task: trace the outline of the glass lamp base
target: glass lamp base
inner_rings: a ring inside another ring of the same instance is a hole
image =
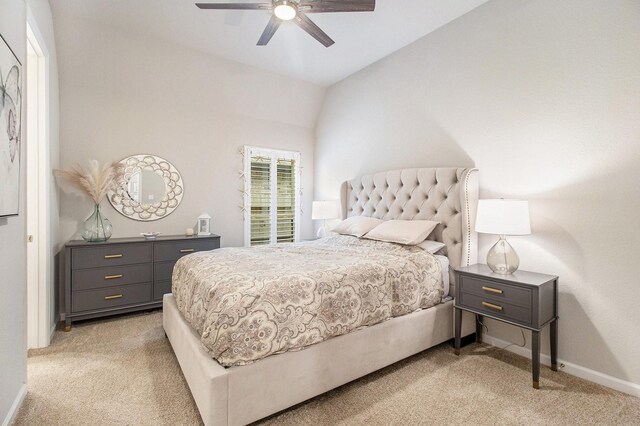
[[[326,225],[326,221],[323,220],[323,222],[322,226],[318,229],[317,234],[316,233],[317,238],[323,238],[327,236],[328,234],[328,230]]]
[[[487,264],[492,271],[496,273],[506,275],[511,274],[517,270],[519,266],[519,257],[513,248],[502,235],[499,240],[489,251],[487,255]]]

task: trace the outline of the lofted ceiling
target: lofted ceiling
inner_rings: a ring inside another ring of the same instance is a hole
[[[235,11],[201,10],[194,5],[196,1],[182,0],[50,0],[54,13],[71,18],[88,19],[118,28],[127,28],[146,35],[177,43],[192,49],[325,86],[333,84],[448,23],[488,0],[377,0],[376,11],[363,13],[334,13],[314,14],[309,17],[337,43],[327,49],[291,22],[284,22],[267,47],[257,47],[256,43],[270,18],[269,11]],[[270,0],[212,0],[208,2],[262,2]]]

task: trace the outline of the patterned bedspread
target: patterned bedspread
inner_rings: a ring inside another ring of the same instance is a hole
[[[246,248],[225,248],[207,252],[194,253],[179,260],[174,268],[172,290],[180,312],[200,336],[204,349],[223,366],[244,365],[273,354],[299,349],[354,330],[440,303],[443,292],[441,265],[434,256],[419,248],[338,235],[315,241]]]

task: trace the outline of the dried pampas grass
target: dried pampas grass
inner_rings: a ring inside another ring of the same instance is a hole
[[[100,204],[106,196],[107,192],[115,187],[122,180],[124,172],[124,166],[119,162],[106,163],[101,166],[97,160],[90,160],[87,169],[78,165],[69,171],[59,170],[53,170],[54,176],[64,179],[76,188],[87,194],[96,204]]]

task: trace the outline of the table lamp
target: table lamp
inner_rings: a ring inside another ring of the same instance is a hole
[[[505,275],[511,274],[519,268],[519,256],[505,238],[506,235],[527,235],[531,234],[528,202],[523,200],[493,199],[486,200],[479,200],[475,228],[476,232],[499,235],[499,240],[489,251],[487,255],[487,264],[493,272]]]
[[[314,201],[312,205],[312,220],[322,220],[322,226],[318,229],[317,236],[319,238],[323,238],[328,234],[328,230],[326,226],[326,219],[336,219],[340,217],[340,213],[339,211],[337,202],[333,201]]]

